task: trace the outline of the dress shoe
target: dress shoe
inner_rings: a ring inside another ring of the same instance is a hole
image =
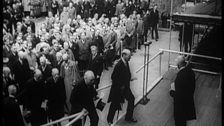
[[[137,123],[137,120],[133,118],[129,119],[125,119],[125,121],[130,122]]]
[[[108,126],[112,126],[113,123],[112,122],[108,122]]]

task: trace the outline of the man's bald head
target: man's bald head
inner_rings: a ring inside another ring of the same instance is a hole
[[[186,65],[185,57],[183,55],[179,55],[175,60],[176,64],[177,64],[178,68],[180,68]]]
[[[53,68],[52,70],[52,74],[58,74],[59,72],[60,71],[56,68]]]
[[[52,74],[53,78],[57,78],[59,75],[59,70],[57,68],[53,68],[52,70]]]
[[[17,89],[15,85],[13,84],[12,84],[8,86],[8,91],[9,95],[11,95],[15,96],[17,91]]]
[[[95,77],[93,72],[89,70],[85,72],[84,75],[84,79],[86,84],[89,85],[93,84],[94,82]]]
[[[36,69],[34,73],[34,77],[37,81],[38,80],[41,78],[42,74],[42,72],[38,69]]]
[[[130,59],[131,57],[131,51],[128,49],[124,49],[122,52],[122,56],[127,63]]]
[[[62,57],[62,53],[61,52],[57,52],[56,55],[57,62],[58,61],[60,61]]]
[[[9,76],[9,75],[11,71],[9,67],[4,66],[3,69],[3,75],[5,76]]]

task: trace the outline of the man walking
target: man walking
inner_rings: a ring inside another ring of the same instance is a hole
[[[110,126],[113,122],[113,120],[116,110],[121,110],[121,104],[124,103],[124,99],[126,99],[128,101],[127,112],[125,118],[126,121],[131,122],[137,122],[137,120],[133,118],[134,103],[135,99],[130,88],[130,81],[132,81],[136,79],[137,78],[132,78],[131,80],[131,75],[128,62],[129,61],[131,57],[131,53],[130,50],[126,49],[125,48],[122,52],[122,57],[116,65],[113,72],[111,77],[112,79],[112,85],[109,96],[108,102],[111,102],[110,109],[109,107],[109,112],[107,118],[108,123]]]

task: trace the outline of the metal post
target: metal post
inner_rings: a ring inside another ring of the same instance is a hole
[[[201,26],[200,28],[200,23],[198,27],[199,30],[198,31],[197,44],[199,43],[200,30]]]
[[[140,100],[140,104],[146,105],[148,103],[149,99],[147,97],[147,90],[148,76],[148,63],[147,63],[149,59],[149,45],[153,42],[146,42],[144,43],[145,49],[144,60],[144,64],[143,79],[143,97],[141,101]],[[147,72],[146,70],[147,68]]]
[[[145,63],[147,62],[146,57],[146,51],[147,47],[145,46],[144,60],[144,68],[143,73],[144,71],[143,76],[143,97],[145,97],[145,78],[146,70],[145,72],[146,67],[145,69]]]
[[[146,78],[146,87],[145,89],[146,91],[145,90],[146,94],[147,96],[147,91],[148,79],[149,79],[148,76],[149,63],[148,63],[147,64],[146,69],[147,69]],[[148,62],[148,61],[149,59],[149,48],[150,46],[148,44],[147,55],[147,62]]]
[[[191,53],[194,45],[194,34],[195,24],[193,24],[193,28],[192,31],[193,29],[192,36],[191,49]]]
[[[185,29],[184,31],[185,27],[185,23],[183,23],[182,36],[181,42],[181,46],[180,49],[181,47],[180,51],[182,52],[186,52],[184,50],[184,45],[185,47],[184,42],[184,37],[185,31],[184,33]]]
[[[170,33],[169,46],[169,51],[171,47],[171,35],[172,25],[171,27],[172,23],[172,15],[173,11],[172,13],[173,9],[173,0],[171,0],[171,5],[170,18],[170,29],[169,27]],[[170,58],[170,54],[169,52],[168,64],[168,68],[169,70]]]
[[[160,53],[160,54],[159,67],[159,74],[161,77],[161,63],[162,57],[162,53]]]

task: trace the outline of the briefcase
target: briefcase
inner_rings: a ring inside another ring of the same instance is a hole
[[[105,106],[107,104],[103,102],[102,99],[99,99],[98,104],[97,102],[96,108],[100,110],[100,111],[104,111],[103,110]]]

